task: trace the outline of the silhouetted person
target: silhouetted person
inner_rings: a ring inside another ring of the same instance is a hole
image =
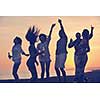
[[[82,33],[82,37],[83,37],[79,45],[79,54],[78,61],[80,70],[80,74],[79,78],[80,80],[78,81],[83,82],[84,82],[84,73],[85,67],[87,63],[88,59],[88,57],[87,53],[90,52],[89,40],[93,37],[93,31],[94,27],[91,26],[91,33],[90,35],[88,29],[84,29]]]
[[[48,38],[45,34],[41,34],[40,33],[39,38],[41,42],[41,44],[40,42],[37,46],[39,52],[43,52],[43,53],[39,55],[39,59],[41,66],[41,78],[44,78],[45,70],[46,72],[46,77],[47,79],[50,75],[49,76],[50,62],[51,62],[49,48],[49,44],[51,39],[51,35],[54,27],[55,25],[56,24],[52,24],[49,34]]]
[[[22,44],[22,39],[20,37],[16,37],[13,42],[14,42],[14,45],[12,49],[12,57],[9,52],[8,55],[9,59],[11,59],[11,57],[14,63],[13,68],[13,72],[12,73],[16,81],[17,80],[19,79],[17,72],[21,63],[21,54],[27,56],[29,56],[29,54],[27,54],[23,51],[21,46]]]
[[[57,41],[56,54],[55,68],[55,70],[59,80],[60,80],[60,75],[61,77],[60,72],[61,71],[65,81],[66,77],[66,73],[64,69],[65,67],[65,62],[67,57],[67,53],[68,53],[66,48],[67,46],[68,39],[65,32],[63,27],[62,22],[59,18],[58,21],[60,25],[61,29],[60,28],[59,35],[60,39]]]
[[[37,41],[38,34],[40,30],[37,28],[36,29],[34,25],[32,29],[30,27],[26,35],[26,39],[28,40],[30,44],[29,49],[30,56],[27,62],[27,64],[28,68],[31,73],[32,77],[32,78],[30,79],[35,80],[38,78],[36,67],[36,63],[38,67],[38,61],[37,63],[36,57],[40,54],[41,54],[41,52],[39,53],[36,47],[35,48],[35,44]]]
[[[75,56],[74,57],[76,69],[76,74],[75,72],[76,76],[75,74],[76,78],[77,83],[78,82],[82,82],[87,81],[85,75],[84,77],[84,72],[86,64],[88,60],[88,58],[87,53],[90,52],[89,41],[93,36],[93,31],[94,27],[91,26],[91,32],[89,35],[89,31],[86,29],[83,30],[82,35],[83,38],[82,39],[78,39],[78,43],[77,41],[76,43],[77,39],[74,41],[70,40],[69,47],[73,47],[74,45],[75,49]]]
[[[74,47],[75,49],[74,57],[75,67],[75,80],[73,80],[77,82],[78,80],[79,75],[78,77],[79,73],[79,68],[78,70],[79,66],[78,64],[77,66],[77,61],[78,51],[78,47],[82,39],[81,40],[81,35],[78,31],[76,34],[76,40],[73,41],[73,39],[70,39],[70,43],[68,45],[69,49],[70,48]]]

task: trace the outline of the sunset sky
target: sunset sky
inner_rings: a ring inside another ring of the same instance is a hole
[[[0,61],[0,79],[4,79],[13,78],[11,73],[12,73],[13,62],[10,60],[9,60],[7,56],[8,52],[12,52],[11,51],[13,44],[13,40],[16,36],[20,36],[22,39],[23,40],[22,47],[25,52],[28,53],[28,48],[29,44],[25,38],[25,35],[29,27],[35,25],[40,29],[40,33],[44,33],[48,35],[50,28],[50,27],[52,23],[56,23],[56,26],[53,31],[52,36],[52,37],[49,48],[50,48],[50,52],[52,61],[50,68],[50,72],[51,76],[54,75],[55,75],[54,66],[55,61],[55,57],[56,43],[59,38],[58,36],[58,32],[60,28],[58,23],[56,19],[60,18],[62,19],[66,34],[67,34],[69,41],[71,37],[72,38],[75,39],[75,33],[78,32],[82,33],[82,31],[85,27],[86,28],[90,30],[92,24],[95,27],[94,32],[94,36],[90,41],[91,52],[89,53],[88,54],[89,58],[88,62],[86,66],[86,71],[100,69],[100,33],[99,35],[100,29],[100,17],[92,16],[84,17],[72,16],[74,17],[68,16],[69,17],[65,16],[50,16],[52,17],[44,16],[45,17],[38,16],[32,17],[34,16],[28,17],[2,17],[4,16],[0,17],[0,56],[1,54]],[[74,63],[74,48],[70,49],[68,49],[68,54],[66,62],[66,71],[68,75],[74,74],[74,68],[75,70]],[[30,76],[30,74],[26,65],[27,57],[23,56],[22,59],[22,63],[20,67],[18,72],[20,77],[23,78],[29,78]],[[37,70],[39,75],[40,75],[40,66],[37,66]]]

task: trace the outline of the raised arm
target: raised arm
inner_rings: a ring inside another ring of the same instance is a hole
[[[91,24],[91,33],[89,34],[89,38],[90,40],[93,36],[93,32],[94,28]]]
[[[68,45],[68,48],[72,48],[75,44],[75,40],[74,42],[71,38],[70,41]]]
[[[62,20],[60,19],[58,19],[58,21],[60,25],[61,30],[60,31],[63,37],[64,38],[68,39],[66,34],[64,30],[63,23],[62,25]]]
[[[61,30],[65,31],[64,30],[64,28],[62,24],[62,20],[60,19],[58,19],[59,25],[60,23]]]
[[[54,28],[56,24],[52,24],[49,34],[49,36],[47,37],[51,38],[51,36],[53,29]]]

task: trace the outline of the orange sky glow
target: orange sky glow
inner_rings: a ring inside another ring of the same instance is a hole
[[[78,32],[82,33],[82,31],[84,28],[88,28],[90,30],[91,25],[93,25],[95,27],[94,32],[94,37],[90,41],[91,52],[89,53],[88,54],[89,58],[88,62],[86,66],[86,71],[100,69],[100,45],[100,33],[99,35],[100,29],[100,17],[92,16],[87,16],[89,17],[83,16],[80,17],[78,16],[73,17],[69,16],[41,16],[19,17],[15,16],[17,17],[2,17],[4,16],[0,17],[0,55],[0,79],[2,79],[13,78],[11,74],[12,72],[12,68],[13,62],[7,58],[7,54],[10,50],[10,53],[13,45],[13,40],[15,36],[19,36],[22,38],[23,42],[22,47],[25,52],[28,53],[28,49],[29,43],[26,41],[25,36],[26,33],[29,27],[35,25],[39,28],[40,28],[40,33],[43,33],[48,34],[52,23],[56,23],[56,26],[53,31],[52,36],[52,37],[49,48],[50,48],[50,52],[52,61],[51,63],[50,70],[51,77],[53,75],[55,75],[54,66],[55,61],[55,57],[56,43],[59,38],[58,36],[58,32],[60,28],[58,22],[57,24],[57,19],[60,18],[62,19],[66,34],[67,34],[69,41],[71,37],[72,38],[75,39],[75,33]],[[68,49],[68,54],[66,62],[66,71],[68,75],[73,75],[75,67],[74,66],[74,48],[70,49]],[[29,78],[30,76],[30,74],[26,65],[27,57],[23,56],[21,65],[19,68],[19,76],[22,78]],[[41,69],[40,66],[37,66],[37,70],[40,77],[40,73]]]

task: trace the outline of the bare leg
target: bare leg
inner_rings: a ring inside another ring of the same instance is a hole
[[[20,65],[20,63],[14,63],[13,69],[13,73],[12,73],[16,81],[17,80],[19,79],[17,72]]]
[[[55,68],[56,73],[59,80],[60,82],[60,72],[59,68]]]
[[[50,75],[49,74],[50,65],[50,61],[48,62],[46,62],[46,76],[48,79]]]
[[[41,66],[41,78],[43,79],[44,78],[45,68],[45,63],[44,62],[40,62]]]

